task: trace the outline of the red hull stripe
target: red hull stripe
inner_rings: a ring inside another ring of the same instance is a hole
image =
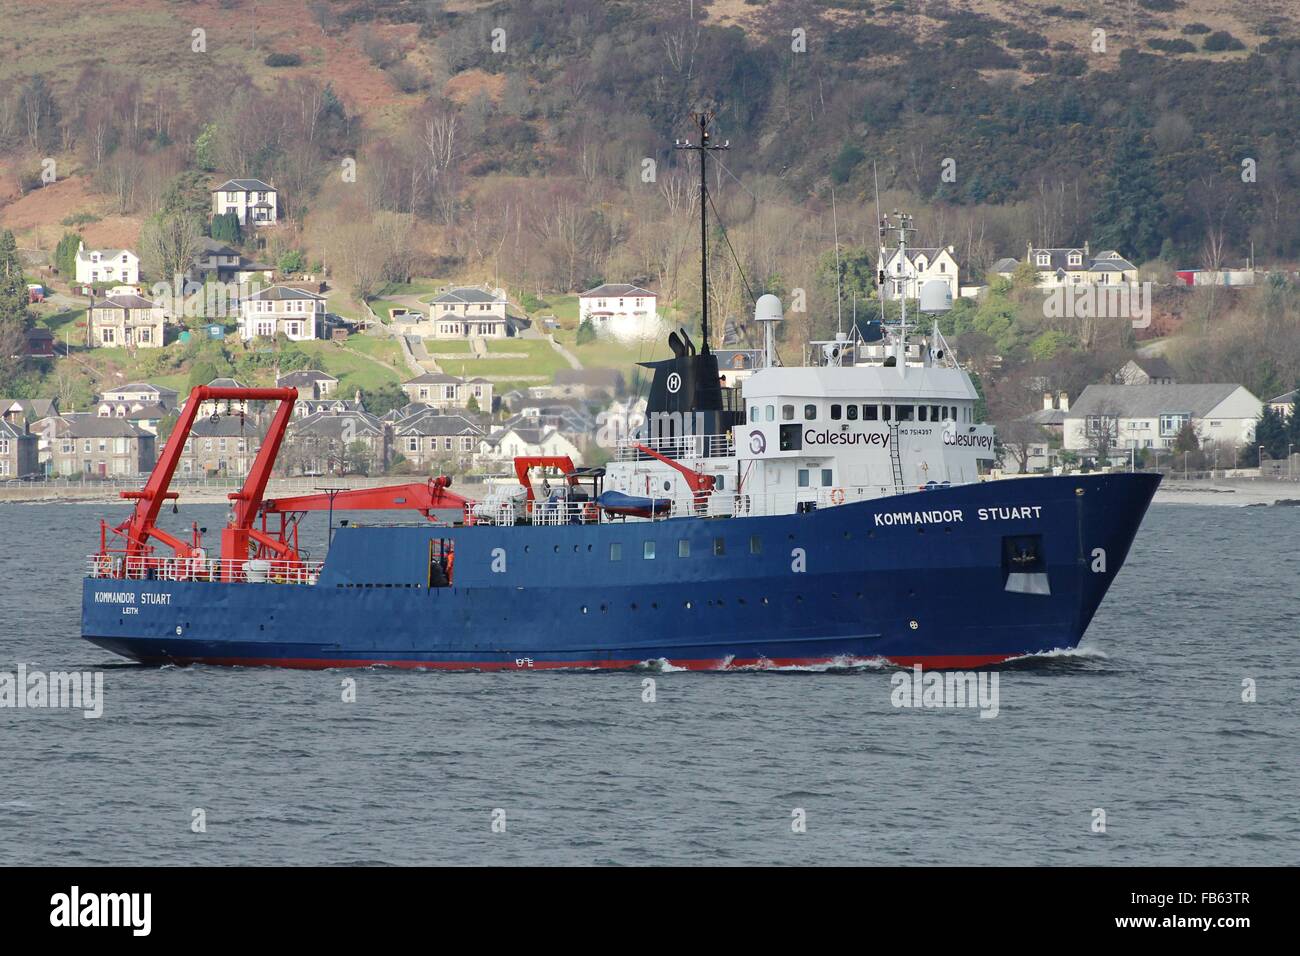
[[[485,661],[481,662],[292,658],[183,658],[177,657],[155,662],[228,666],[258,667],[262,666],[301,669],[353,668],[379,666],[406,669],[500,671],[563,669],[632,669],[648,662],[642,660],[604,660],[534,661],[529,664],[518,664],[514,661]],[[715,659],[671,661],[670,666],[693,671],[714,671],[758,667],[771,668],[865,663],[882,658],[857,658],[853,659],[816,657],[812,658],[738,659],[725,662]],[[979,667],[999,663],[1020,655],[994,654],[885,658],[890,665],[909,667],[916,664],[932,669],[955,669]]]

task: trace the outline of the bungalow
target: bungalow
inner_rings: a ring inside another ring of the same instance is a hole
[[[166,342],[164,330],[167,316],[161,305],[138,295],[117,293],[90,305],[90,347],[162,348]]]
[[[212,212],[214,216],[234,213],[242,226],[259,226],[275,224],[278,219],[278,193],[275,187],[257,179],[231,179],[212,190]]]
[[[1200,442],[1238,447],[1253,441],[1256,423],[1264,404],[1243,386],[1235,384],[1167,385],[1089,385],[1066,414],[1064,425],[1064,447],[1069,450],[1122,452],[1131,449],[1171,449],[1181,429],[1190,422]]]
[[[0,419],[0,480],[18,479],[39,474],[38,437],[27,429],[26,423],[19,425]]]
[[[75,257],[75,279],[78,284],[85,285],[108,283],[133,286],[139,283],[139,257],[128,249],[109,249],[87,250],[81,242]]]
[[[278,285],[254,293],[241,300],[241,338],[247,342],[258,337],[273,338],[281,333],[293,341],[311,340],[319,337],[320,321],[325,313],[326,300],[324,296],[301,289]]]
[[[1089,245],[1087,241],[1080,247],[1035,248],[1031,242],[1027,244],[1026,262],[1032,263],[1037,273],[1037,286],[1048,289],[1064,286],[1087,284],[1110,285],[1133,284],[1138,281],[1138,268],[1114,250],[1105,250],[1094,256],[1090,251]],[[1012,260],[1005,259],[994,265],[994,271],[1008,279],[1019,264]],[[1008,269],[1008,263],[1016,263]]]
[[[599,333],[607,334],[624,341],[659,337],[662,331],[661,323],[657,311],[657,294],[634,285],[621,283],[605,283],[579,294],[579,322],[588,322]]]

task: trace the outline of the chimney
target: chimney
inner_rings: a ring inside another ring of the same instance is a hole
[[[1053,399],[1053,395],[1049,392],[1045,392],[1043,395],[1043,410],[1051,410],[1054,408]]]
[[[1083,249],[1085,258],[1090,255],[1089,246],[1089,241],[1085,239],[1084,247]]]
[[[359,388],[355,392],[354,397],[354,401],[359,405],[362,400],[362,394]]]
[[[1068,411],[1070,407],[1070,400],[1067,393],[1061,390],[1058,394],[1058,406],[1061,411]]]

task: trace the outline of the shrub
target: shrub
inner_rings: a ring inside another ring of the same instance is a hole
[[[1193,22],[1182,27],[1181,32],[1186,35],[1199,35],[1211,33],[1211,28],[1205,24],[1197,22]]]
[[[1196,46],[1191,42],[1182,38],[1169,39],[1157,38],[1152,38],[1147,41],[1148,46],[1159,51],[1169,53],[1190,53],[1196,51]]]
[[[583,320],[576,333],[575,338],[575,344],[580,345],[588,344],[595,341],[597,336],[595,329],[589,320]]]
[[[1204,50],[1214,52],[1245,49],[1245,44],[1227,31],[1217,31],[1206,36],[1203,46]]]
[[[302,59],[298,54],[290,53],[277,53],[270,53],[264,60],[265,65],[271,67],[293,67],[302,65]]]

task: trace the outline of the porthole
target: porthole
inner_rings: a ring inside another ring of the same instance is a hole
[[[684,604],[685,609],[691,609],[693,605],[691,601],[685,601]]]
[[[581,613],[585,615],[586,614],[588,613],[588,607],[586,606],[582,606],[581,609]]]
[[[529,553],[530,551],[530,545],[525,545],[523,549],[525,553]]]
[[[762,603],[763,605],[767,605],[769,604],[769,600],[766,596],[762,598]]]

